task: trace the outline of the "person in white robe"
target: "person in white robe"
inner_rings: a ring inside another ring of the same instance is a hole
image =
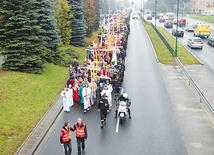
[[[90,102],[91,90],[88,83],[86,83],[84,88],[83,88],[82,92],[84,99],[84,112],[85,114],[87,110],[90,110]]]
[[[73,107],[73,103],[74,105],[73,100],[73,91],[72,86],[70,83],[68,88],[69,98],[67,99],[67,103],[69,107]]]
[[[108,87],[107,92],[108,90],[107,95],[108,93],[108,98],[107,98],[109,103],[109,107],[111,110],[112,104],[112,92],[113,90],[112,85],[111,85],[109,80],[106,80],[106,86]]]
[[[111,108],[112,104],[109,103],[111,102],[109,102],[111,97],[111,93],[108,89],[107,85],[105,85],[103,91],[102,89],[101,95],[102,97],[105,93],[106,95],[106,99],[108,100],[109,106],[109,111]]]
[[[61,95],[63,98],[63,109],[65,112],[69,112],[70,110],[69,106],[67,101],[68,101],[69,96],[70,98],[70,94],[66,87],[65,87],[63,91],[62,90]]]

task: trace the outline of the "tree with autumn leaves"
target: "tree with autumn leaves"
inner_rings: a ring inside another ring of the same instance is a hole
[[[96,21],[97,15],[97,11],[96,9],[94,0],[84,0],[85,9],[86,13],[85,15],[86,25],[87,26],[86,29],[86,36],[89,37],[91,36],[94,29],[94,26]]]
[[[71,37],[72,32],[71,25],[71,20],[73,17],[72,11],[71,10],[71,6],[69,5],[67,0],[58,0],[58,2],[56,6],[56,14],[55,14],[57,26],[58,30],[59,28],[59,32],[61,39],[61,44],[65,45],[69,45],[70,44],[70,40],[72,36]]]

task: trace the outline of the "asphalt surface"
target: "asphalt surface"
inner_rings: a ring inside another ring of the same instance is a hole
[[[178,41],[185,47],[187,48],[189,52],[190,52],[200,60],[204,65],[205,66],[213,73],[214,73],[214,48],[211,46],[207,44],[207,40],[206,38],[202,38],[204,45],[202,50],[198,49],[192,49],[187,46],[187,40],[192,37],[193,37],[193,32],[185,32],[186,28],[184,26],[184,37],[178,37]],[[195,24],[199,22],[199,21],[194,19],[188,18],[187,19],[187,23],[195,23]],[[159,26],[164,28],[164,23],[159,23],[158,19],[157,19],[156,23],[158,27]],[[170,28],[165,28],[170,34],[172,33],[172,29]],[[148,22],[152,22],[154,25],[155,23],[154,17],[152,21],[151,20]],[[214,28],[214,27],[211,23],[211,28]],[[214,32],[211,32],[211,36],[213,33]],[[179,48],[178,51],[179,53]]]
[[[131,33],[129,39],[126,66],[126,72],[124,84],[124,89],[132,100],[132,119],[126,119],[124,123],[119,125],[119,129],[116,133],[117,120],[114,119],[114,113],[113,109],[108,115],[107,124],[104,129],[100,129],[99,113],[95,104],[88,113],[84,116],[82,106],[76,105],[69,114],[62,112],[47,136],[42,143],[40,148],[37,150],[36,154],[45,155],[58,155],[63,154],[63,149],[59,142],[59,134],[64,122],[68,121],[73,125],[79,116],[87,125],[89,135],[86,144],[86,148],[85,155],[129,155],[133,154],[140,155],[183,155],[187,154],[187,149],[183,140],[173,109],[172,105],[158,66],[144,28],[139,20],[131,20]],[[72,142],[73,150],[73,154],[77,154],[77,150],[74,133],[72,133],[73,138]]]

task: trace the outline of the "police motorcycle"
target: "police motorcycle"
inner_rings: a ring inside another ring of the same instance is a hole
[[[117,100],[116,103],[117,109],[116,107],[115,114],[115,118],[119,118],[120,123],[122,124],[124,119],[125,119],[125,117],[129,115],[129,118],[131,118],[129,105],[130,106],[131,105],[131,101],[129,100],[128,99],[128,95],[127,93],[123,93],[115,100]]]

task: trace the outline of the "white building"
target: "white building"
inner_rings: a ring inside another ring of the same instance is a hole
[[[214,10],[214,0],[190,0],[191,13],[202,13],[206,11],[213,10]]]

